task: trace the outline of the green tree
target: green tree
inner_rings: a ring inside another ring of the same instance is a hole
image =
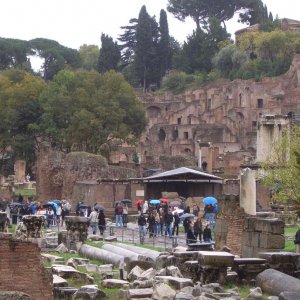
[[[245,6],[244,3],[246,1],[238,0],[191,0],[187,1],[177,0],[169,0],[168,3],[167,10],[175,16],[178,20],[184,21],[187,17],[191,17],[196,24],[197,31],[202,25],[206,25],[209,19],[213,17],[217,18],[222,24],[233,17],[234,13],[241,9]]]
[[[194,31],[192,35],[188,37],[182,48],[181,52],[174,60],[174,65],[175,67],[188,73],[201,72],[210,72],[212,69],[212,59],[219,49],[219,45],[220,43],[228,40],[228,35],[225,29],[221,27],[217,19],[213,18],[209,20],[209,26],[205,30],[201,28]]]
[[[119,63],[121,58],[120,50],[118,45],[116,41],[115,43],[112,38],[106,34],[102,33],[101,38],[101,46],[98,64],[98,70],[101,74],[102,73],[112,70],[118,70]]]
[[[29,71],[33,71],[31,69],[30,63],[28,60],[28,55],[32,54],[29,44],[27,41],[20,40],[16,39],[12,39],[0,38],[0,70],[3,70],[11,68],[17,68]]]
[[[289,200],[293,200],[300,203],[300,187],[299,183],[300,179],[299,164],[300,131],[300,126],[298,125],[292,127],[290,131],[285,132],[281,141],[274,142],[272,154],[262,165],[264,172],[263,183],[271,188],[277,195],[280,200],[284,202]]]
[[[121,26],[121,29],[124,30],[123,34],[119,35],[118,41],[121,42],[120,46],[121,52],[121,56],[122,66],[126,66],[133,62],[134,61],[134,57],[136,46],[136,30],[138,22],[138,19],[134,18],[133,18],[129,20],[129,25],[125,26]]]
[[[46,86],[45,82],[40,78],[32,75],[24,71],[11,69],[3,72],[0,76],[0,87],[1,91],[0,96],[0,116],[1,120],[0,129],[0,150],[2,159],[5,158],[9,157],[13,160],[18,159],[22,159],[26,160],[28,166],[32,165],[35,159],[35,148],[38,135],[36,129],[38,125],[42,112],[39,99],[40,95]],[[2,160],[1,171],[3,171],[4,161]]]
[[[80,46],[79,50],[79,54],[81,61],[81,67],[86,70],[97,70],[98,65],[98,61],[100,52],[99,47],[96,45],[90,45],[84,44]]]
[[[166,11],[161,9],[160,14],[159,24],[160,38],[158,44],[158,51],[160,70],[160,78],[162,78],[170,67],[171,63],[171,54],[170,39],[168,23]]]
[[[123,142],[134,143],[141,133],[145,125],[145,116],[143,108],[141,104],[136,98],[134,91],[124,79],[122,75],[112,71],[101,74],[91,71],[79,71],[75,72],[68,70],[63,70],[58,73],[41,96],[44,112],[40,128],[42,135],[48,139],[53,145],[68,152],[73,150],[78,151],[84,151],[92,153],[106,153],[112,150],[114,146]]]
[[[215,68],[220,72],[223,77],[228,78],[233,71],[237,71],[238,70],[248,61],[248,57],[246,52],[240,49],[235,45],[231,44],[225,47],[224,47],[217,53],[213,59],[213,63]]]
[[[33,53],[40,57],[44,59],[43,70],[43,76],[45,80],[50,80],[61,70],[68,66],[72,68],[78,68],[80,65],[80,57],[78,51],[70,48],[65,47],[61,45],[57,42],[49,39],[38,38],[33,40],[29,41]]]
[[[137,75],[140,80],[140,83],[145,92],[151,82],[151,76],[153,77],[154,72],[153,71],[154,68],[157,67],[157,60],[155,59],[156,53],[156,48],[158,36],[157,37],[158,29],[157,24],[154,19],[150,17],[146,9],[145,4],[141,9],[139,14],[137,27],[136,28],[136,37],[135,60],[135,66]]]

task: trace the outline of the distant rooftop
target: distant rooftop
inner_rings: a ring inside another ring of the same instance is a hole
[[[193,169],[185,167],[180,167],[182,168],[179,168],[167,171],[157,174],[144,178],[143,179],[144,182],[166,181],[190,181],[201,182],[222,183],[223,181],[224,180],[220,177],[200,171]]]

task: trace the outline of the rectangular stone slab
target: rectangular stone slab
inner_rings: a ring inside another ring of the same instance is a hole
[[[225,266],[232,266],[234,262],[234,255],[230,253],[226,252],[208,251],[199,251],[198,258],[199,263],[204,266],[204,265],[208,265],[216,267]]]
[[[129,289],[127,293],[127,299],[131,299],[136,298],[134,299],[147,298],[151,298],[153,293],[153,288],[145,288],[143,289]]]
[[[266,259],[258,258],[234,258],[234,264],[236,265],[240,265],[257,264],[264,264],[268,261]]]

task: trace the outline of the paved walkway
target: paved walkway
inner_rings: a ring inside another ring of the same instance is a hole
[[[141,244],[139,229],[137,224],[133,223],[128,223],[126,227],[116,227],[114,223],[107,226],[104,236],[109,239],[109,237],[117,237],[118,241],[131,243],[136,244]],[[178,236],[171,237],[167,236],[157,236],[149,237],[149,233],[147,232],[144,239],[144,245],[161,248],[162,249],[167,249],[175,247],[178,245],[182,246],[186,246],[186,241],[185,234],[180,232]],[[89,234],[92,234],[91,228],[89,228]],[[96,233],[99,234],[99,232]]]

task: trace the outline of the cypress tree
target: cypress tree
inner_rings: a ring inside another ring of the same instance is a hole
[[[168,24],[167,16],[166,11],[162,9],[160,12],[159,27],[160,35],[160,39],[158,45],[158,54],[160,62],[160,79],[164,76],[166,72],[170,67],[170,40]]]
[[[151,18],[147,12],[145,4],[141,9],[139,15],[138,19],[138,23],[136,27],[136,38],[135,61],[135,66],[137,75],[144,90],[145,91],[149,84],[149,78],[151,70],[150,69],[151,63],[151,59],[155,51],[154,51],[152,35],[152,28],[151,24],[152,22]]]
[[[104,73],[110,70],[116,70],[118,69],[118,65],[120,61],[121,56],[119,48],[116,42],[114,42],[112,38],[109,36],[102,33],[101,38],[101,42],[102,46],[101,46],[98,64],[98,70],[100,73]]]

